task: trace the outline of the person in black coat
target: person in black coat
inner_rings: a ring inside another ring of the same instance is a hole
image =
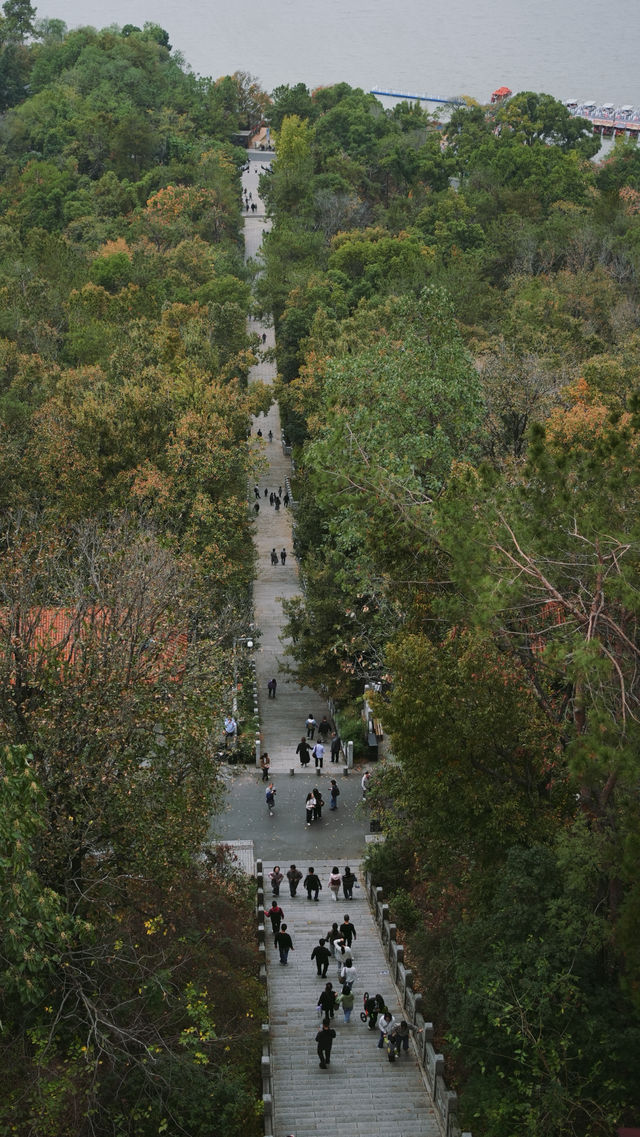
[[[357,879],[351,870],[349,866],[346,866],[342,877],[343,891],[345,900],[353,898],[353,888]]]
[[[322,809],[324,805],[324,801],[319,790],[316,786],[313,790],[313,794],[315,799],[314,816],[314,820],[320,820],[322,815]]]
[[[329,1019],[324,1019],[321,1030],[317,1034],[315,1040],[317,1044],[317,1050],[320,1068],[326,1068],[330,1063],[330,1057],[333,1040],[336,1036],[336,1031],[331,1027]]]
[[[313,867],[309,867],[307,875],[304,880],[303,885],[307,891],[308,899],[312,900],[312,893],[314,894],[313,898],[316,902],[319,899],[318,894],[322,888],[322,884]]]
[[[350,920],[349,916],[345,914],[339,930],[347,945],[351,948],[353,942],[357,937],[356,930]]]
[[[282,923],[281,927],[275,938],[275,943],[279,951],[280,959],[280,964],[287,965],[289,951],[294,950],[292,940],[287,930],[287,923]]]
[[[310,762],[311,747],[305,737],[303,736],[296,749],[296,754],[298,754],[300,758],[300,764],[304,769]]]
[[[333,1018],[336,1005],[336,993],[331,982],[328,982],[318,999],[318,1005],[322,1010],[325,1019]]]
[[[299,883],[302,879],[302,873],[297,869],[295,864],[291,864],[290,869],[287,871],[286,876],[289,883],[289,888],[291,897],[295,897]]]
[[[331,725],[326,715],[321,720],[318,726],[318,736],[325,744],[331,732]]]
[[[321,938],[311,954],[311,959],[316,961],[317,972],[318,976],[326,977],[328,965],[331,953],[327,947],[325,939]]]

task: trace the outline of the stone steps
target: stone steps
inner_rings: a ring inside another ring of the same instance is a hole
[[[267,934],[267,970],[271,1039],[275,1133],[309,1137],[336,1133],[343,1137],[388,1137],[440,1137],[440,1132],[412,1047],[390,1064],[386,1052],[377,1048],[378,1035],[359,1020],[364,990],[383,995],[396,1016],[401,1018],[401,1009],[364,889],[355,890],[353,900],[333,902],[326,885],[334,862],[324,861],[313,864],[323,884],[319,902],[309,901],[304,890],[291,900],[285,884],[278,899],[295,946],[286,967],[281,966],[271,935]],[[310,955],[320,936],[325,935],[334,921],[341,922],[347,911],[357,933],[352,953],[358,974],[354,985],[355,1003],[350,1023],[346,1024],[339,1008],[331,1023],[336,1031],[330,1067],[320,1069],[314,1040],[321,1023],[316,1011],[317,998],[328,980],[339,990],[336,961],[330,960],[326,979],[318,977]],[[265,876],[265,904],[270,903],[270,890]],[[306,872],[303,856],[295,862]],[[354,871],[361,877],[359,866],[353,865]]]

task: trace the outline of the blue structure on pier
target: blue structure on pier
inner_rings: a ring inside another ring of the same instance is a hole
[[[369,93],[376,95],[404,99],[410,101],[425,101],[440,104],[459,106],[466,104],[463,99],[454,97],[444,98],[437,97],[424,94],[415,94],[390,90],[372,89]]]

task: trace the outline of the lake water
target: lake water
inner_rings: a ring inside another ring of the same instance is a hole
[[[197,73],[216,77],[240,69],[255,75],[267,91],[281,83],[305,82],[309,87],[343,81],[368,90],[373,87],[445,96],[465,94],[486,102],[494,88],[503,84],[517,90],[547,91],[558,98],[640,104],[638,50],[640,43],[640,7],[636,0],[617,0],[610,6],[602,0],[449,0],[444,4],[426,0],[247,0],[243,3],[196,0],[84,0],[47,0],[47,7],[38,6],[38,16],[60,18],[70,26],[156,22],[169,32],[171,43]]]

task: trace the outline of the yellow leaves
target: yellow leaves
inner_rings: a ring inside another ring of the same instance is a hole
[[[146,930],[146,934],[149,936],[153,935],[163,928],[164,920],[163,916],[160,914],[157,916],[144,921],[144,926]],[[166,936],[166,929],[164,933]]]
[[[106,257],[120,253],[124,253],[129,256],[131,251],[127,241],[121,236],[115,239],[106,241],[97,251],[96,256],[106,256]]]

